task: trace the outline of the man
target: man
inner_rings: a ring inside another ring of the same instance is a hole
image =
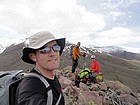
[[[91,81],[96,82],[96,77],[99,75],[100,71],[100,65],[98,61],[96,60],[96,56],[94,55],[91,56],[92,61],[90,66],[91,74],[92,74],[91,77]]]
[[[23,48],[23,52],[22,59],[23,61],[30,64],[34,64],[36,66],[30,71],[39,75],[40,75],[45,78],[45,79],[50,85],[50,89],[52,89],[53,96],[53,100],[52,105],[56,105],[56,103],[59,97],[62,93],[60,84],[56,76],[55,75],[55,69],[58,69],[59,65],[60,55],[61,55],[65,45],[65,38],[57,39],[49,32],[47,31],[41,31],[43,32],[39,32],[29,38],[29,44],[27,47]],[[45,86],[42,81],[38,78],[34,77],[32,78],[28,77],[30,78],[24,78],[20,83],[17,89],[16,94],[16,105],[48,105],[45,103],[48,103],[47,100],[48,97],[46,93],[47,93],[47,90]],[[64,105],[64,99],[63,94],[58,105]]]
[[[99,63],[96,59],[95,55],[92,55],[91,57],[92,61],[90,66],[90,70],[93,72],[98,73],[100,72],[100,67]]]
[[[83,55],[80,51],[80,44],[82,43],[78,42],[77,45],[74,46],[72,50],[72,73],[74,73],[76,68],[78,65],[78,60],[79,56],[81,56],[85,57],[85,52]]]
[[[84,69],[79,72],[76,70],[75,79],[75,86],[79,87],[80,82],[82,82],[86,84],[88,79],[89,79],[90,71],[90,69],[88,68],[86,68]]]

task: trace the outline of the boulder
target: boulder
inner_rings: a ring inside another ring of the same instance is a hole
[[[59,81],[61,85],[62,89],[64,89],[68,86],[72,85],[72,81],[65,77],[64,77],[61,75],[59,79]]]
[[[98,93],[97,93],[93,91],[80,91],[79,96],[78,105],[102,105],[102,96],[99,96]]]

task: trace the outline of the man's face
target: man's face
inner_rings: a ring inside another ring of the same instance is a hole
[[[93,61],[95,61],[94,57],[92,60]]]
[[[49,70],[54,70],[58,68],[59,66],[59,60],[60,58],[59,51],[57,52],[55,52],[52,48],[54,45],[57,45],[57,42],[56,41],[52,41],[50,42],[45,45],[46,47],[50,47],[51,49],[50,52],[46,53],[42,53],[41,51],[37,51],[35,56],[36,60],[35,58],[36,62],[35,60],[36,64],[36,68],[38,69]]]
[[[76,46],[78,49],[80,46],[79,42]]]

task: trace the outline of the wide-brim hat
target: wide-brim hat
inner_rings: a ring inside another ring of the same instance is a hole
[[[60,55],[61,55],[65,46],[65,38],[61,38],[57,39],[54,37],[54,35],[47,31],[43,31],[39,32],[30,37],[29,37],[28,41],[29,40],[28,44],[25,44],[25,47],[23,49],[23,53],[22,57],[21,57],[24,62],[32,64],[36,64],[35,63],[34,61],[30,59],[29,54],[32,53],[33,53],[38,49],[42,47],[46,44],[52,41],[56,41],[59,46],[61,46],[60,53],[59,51]]]

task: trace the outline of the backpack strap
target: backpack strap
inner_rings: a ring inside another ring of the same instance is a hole
[[[46,88],[50,88],[48,87],[50,86],[48,82],[43,76],[33,73],[28,73],[30,74],[27,74],[23,77],[37,77],[38,78],[45,84]],[[53,99],[52,89],[49,89],[47,92],[48,97],[46,105],[52,105]],[[62,94],[60,93],[59,97],[55,105],[59,105],[60,99],[61,101]]]
[[[36,77],[40,79],[44,84],[46,87],[47,88],[50,86],[48,82],[49,81],[46,81],[44,77],[40,75],[34,73],[30,73],[28,74],[27,74],[23,77]],[[52,105],[53,97],[52,93],[52,89],[49,89],[47,92],[47,94],[48,96],[46,105]]]
[[[61,101],[62,94],[60,93],[59,97],[56,103],[56,105],[59,105],[60,99]]]

